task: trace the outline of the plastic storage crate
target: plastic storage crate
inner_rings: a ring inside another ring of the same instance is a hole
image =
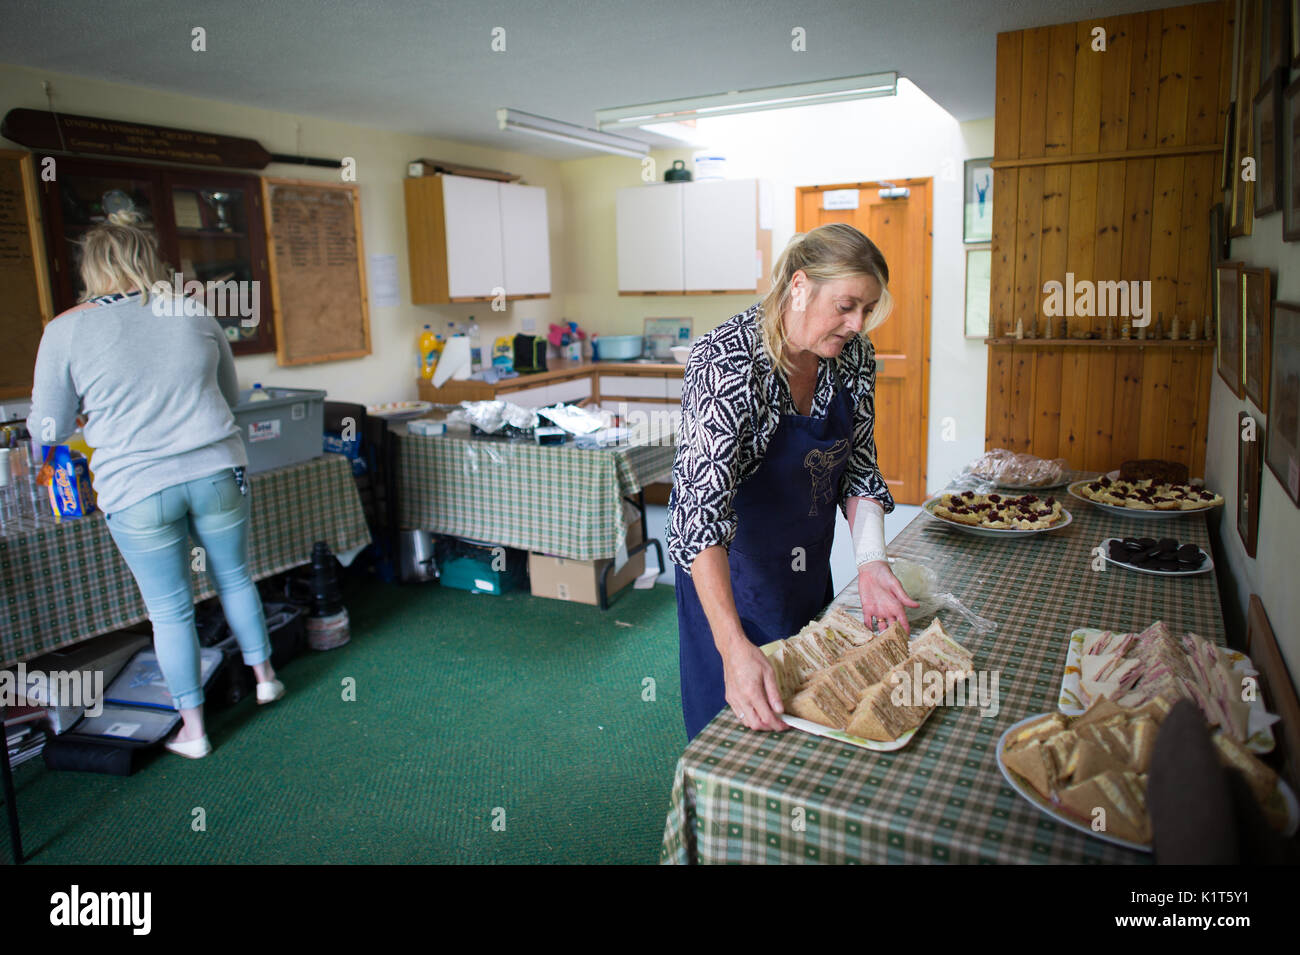
[[[234,410],[234,418],[241,431],[249,459],[248,473],[257,473],[310,460],[324,454],[324,390],[277,388],[262,388],[269,398],[250,403],[251,389],[241,391],[240,403]]]

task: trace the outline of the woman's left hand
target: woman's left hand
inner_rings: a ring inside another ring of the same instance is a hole
[[[864,620],[869,629],[875,629],[873,618],[880,621],[883,627],[893,621],[897,621],[906,633],[911,634],[904,607],[918,607],[919,603],[911,599],[891,570],[887,561],[880,560],[866,563],[859,568],[858,582]]]

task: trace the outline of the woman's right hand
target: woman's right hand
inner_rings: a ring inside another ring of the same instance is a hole
[[[742,638],[734,641],[723,655],[724,676],[727,702],[737,716],[749,729],[758,730],[783,731],[789,728],[780,718],[783,708],[774,669],[764,653],[747,639]]]

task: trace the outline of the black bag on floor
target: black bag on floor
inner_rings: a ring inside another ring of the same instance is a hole
[[[287,603],[267,603],[262,606],[272,649],[271,664],[278,672],[302,652],[305,642],[305,613],[301,608]],[[233,704],[255,693],[255,678],[252,668],[245,664],[236,637],[232,634],[215,647],[223,652],[224,664],[211,690],[206,695],[210,701],[220,704]]]

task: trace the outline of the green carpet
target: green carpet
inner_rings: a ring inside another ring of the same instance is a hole
[[[49,770],[37,759],[15,770],[24,846],[32,864],[411,863],[656,863],[675,764],[686,743],[681,717],[674,590],[665,586],[620,592],[609,610],[514,593],[498,597],[445,589],[436,584],[399,586],[361,580],[346,591],[353,641],[341,649],[302,655],[282,671],[287,697],[261,708],[251,699],[208,715],[214,753],[196,762],[161,751],[131,778]],[[355,680],[355,703],[342,699],[347,678]],[[202,808],[207,831],[194,831],[195,808]],[[654,701],[644,701],[646,678],[654,680]],[[7,828],[3,834],[3,859],[10,859]]]

